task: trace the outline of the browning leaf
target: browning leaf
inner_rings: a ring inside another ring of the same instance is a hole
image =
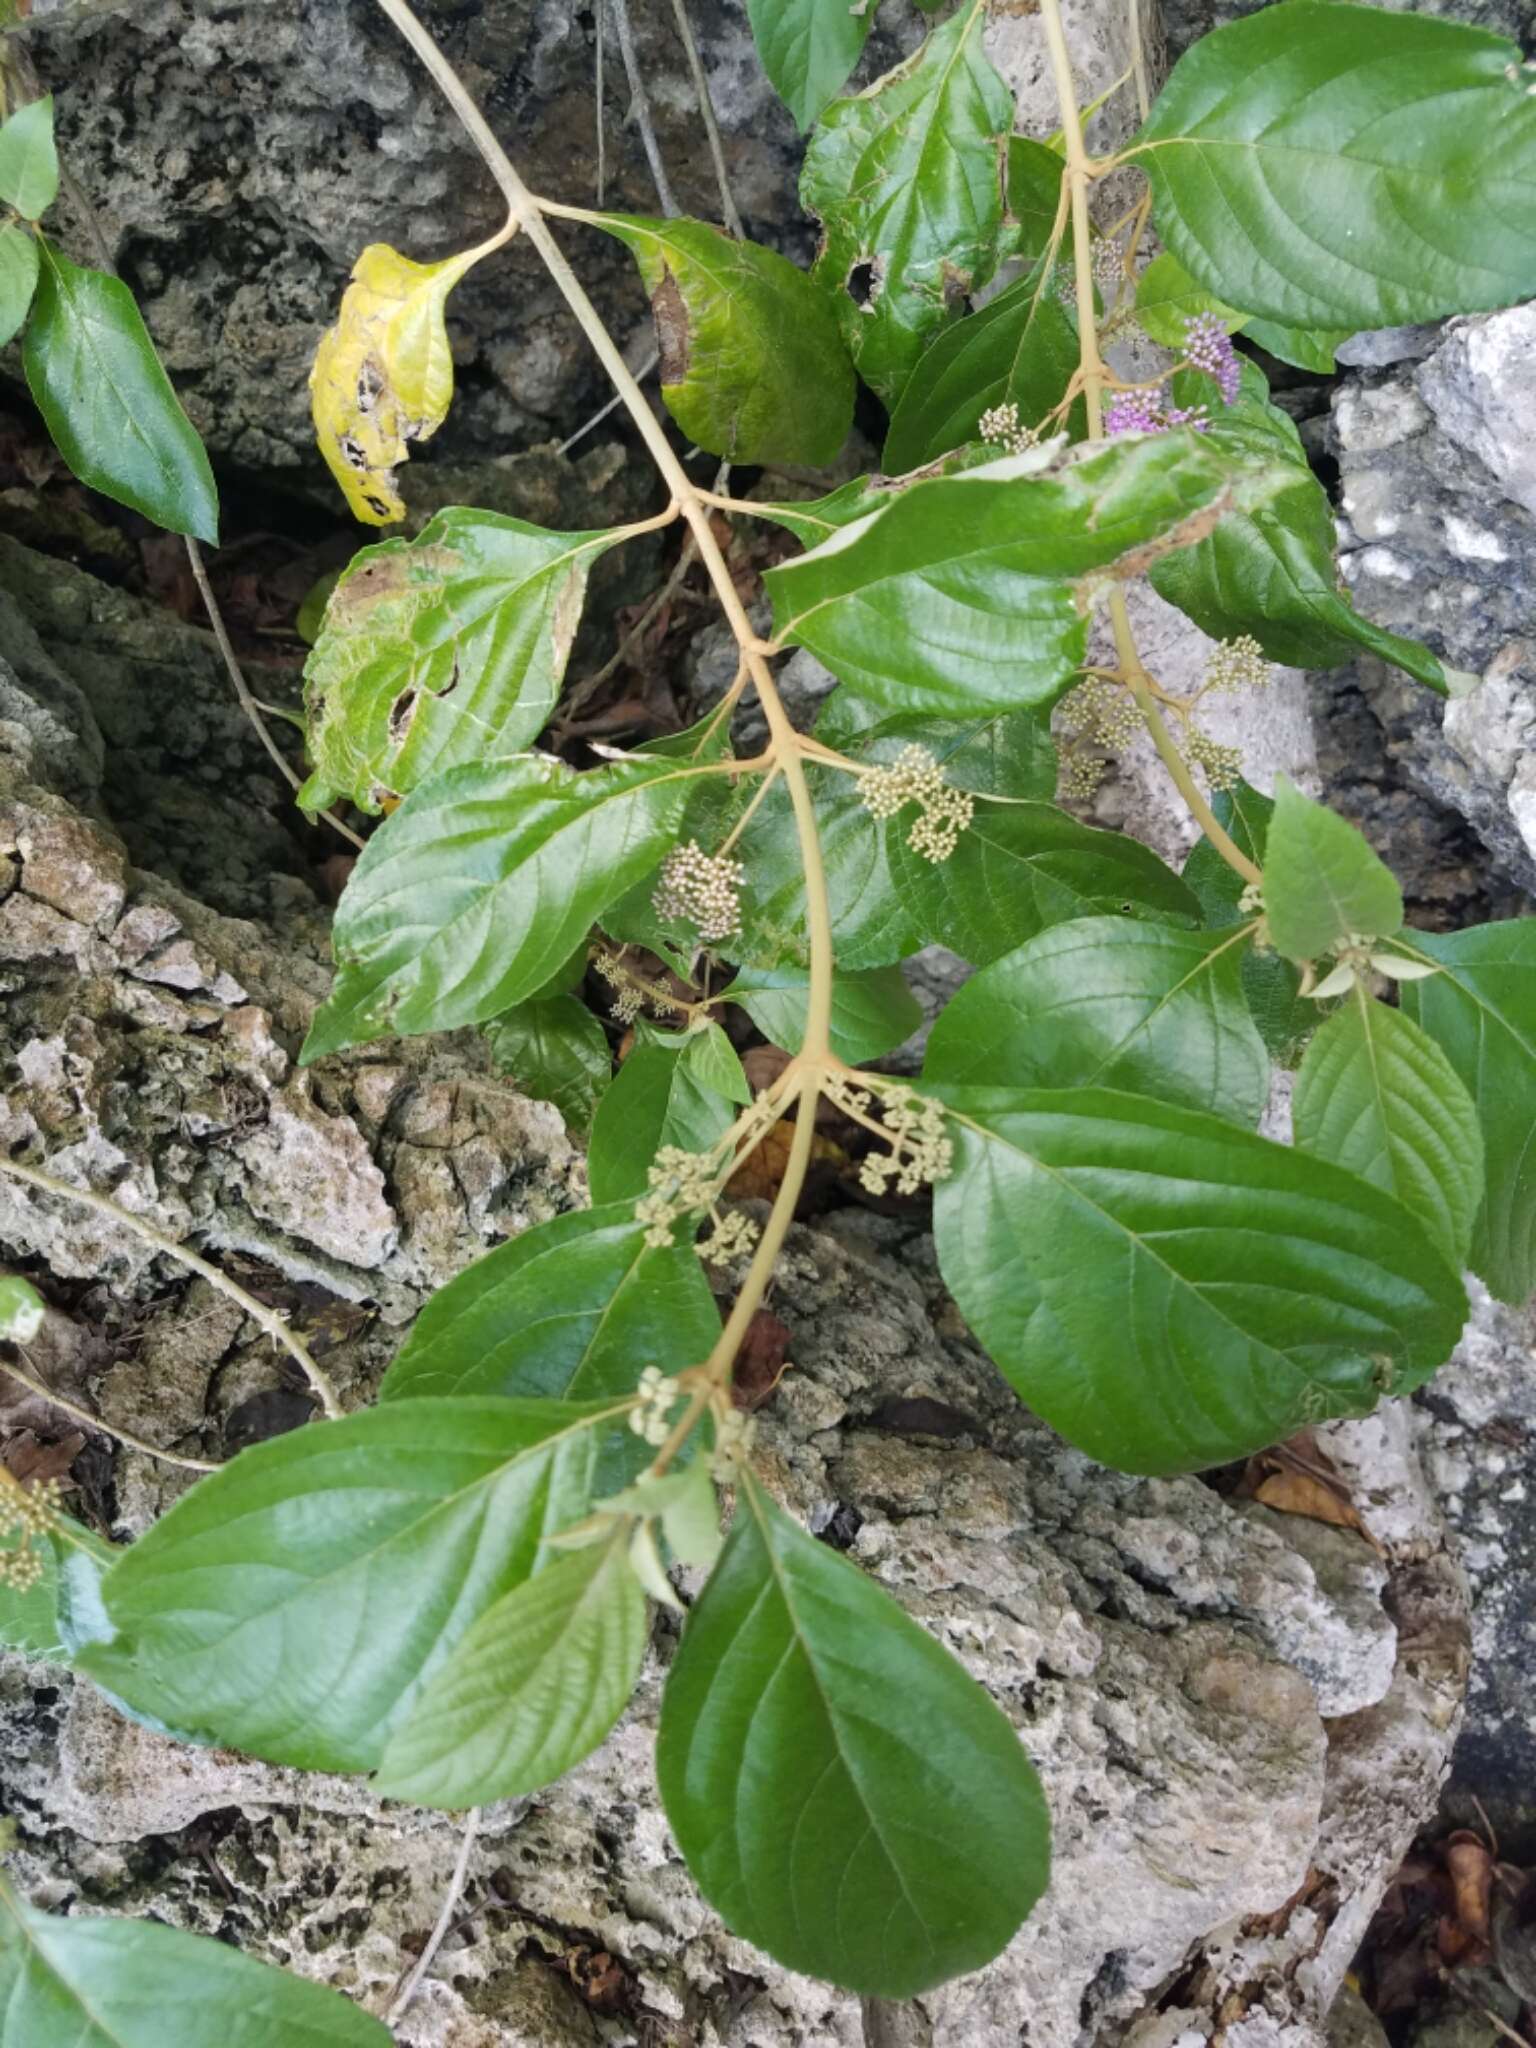
[[[312,410],[319,447],[358,521],[386,525],[406,516],[393,473],[408,456],[408,442],[429,438],[446,415],[452,397],[453,369],[444,316],[447,295],[480,253],[474,250],[432,265],[421,265],[379,242],[363,249],[344,295],[337,324],[320,338],[310,379]]]

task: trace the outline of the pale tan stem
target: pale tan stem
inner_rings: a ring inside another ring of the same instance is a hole
[[[8,1360],[0,1360],[0,1369],[50,1405],[92,1429],[153,1458],[180,1468],[201,1472],[211,1472],[219,1469],[218,1464],[173,1453],[155,1446],[126,1430],[108,1423],[82,1406],[51,1389],[39,1378]]]
[[[768,771],[742,814],[726,839],[717,850],[716,857],[723,857],[731,852],[773,786],[780,772],[779,766],[776,762]]]
[[[1089,242],[1088,188],[1103,167],[1090,161],[1086,151],[1059,0],[1041,0],[1042,16],[1061,117],[1074,231],[1074,267],[1080,353],[1080,385],[1086,406],[1089,441],[1103,440],[1102,392],[1108,376],[1100,354]],[[1220,856],[1249,883],[1261,883],[1262,873],[1221,827],[1177,747],[1155,701],[1136,643],[1123,592],[1116,588],[1109,597],[1108,608],[1121,668],[1160,757],[1187,806]]]
[[[209,1282],[217,1290],[233,1301],[295,1360],[317,1396],[327,1416],[337,1420],[344,1412],[330,1381],[282,1316],[245,1290],[218,1267],[105,1195],[67,1183],[40,1169],[11,1158],[0,1156],[0,1171],[56,1198],[80,1205],[106,1217]]]
[[[551,232],[541,210],[450,65],[404,0],[377,1],[423,62],[475,142],[504,195],[624,402],[640,435],[694,535],[700,557],[742,652],[763,706],[773,744],[791,794],[806,882],[810,961],[805,1056],[812,1061],[830,1051],[833,957],[830,905],[816,819],[797,734],[787,716],[712,529],[708,508]]]
[[[811,1156],[820,1091],[820,1070],[809,1066],[799,1091],[799,1109],[785,1173],[741,1290],[705,1367],[709,1377],[718,1382],[727,1382],[737,1354],[766,1291],[789,1230]]]
[[[392,2029],[407,2011],[453,1925],[455,1916],[467,1882],[469,1864],[481,1821],[481,1808],[475,1807],[467,1812],[458,1856],[438,1918],[420,1955],[411,1969],[387,2013],[385,2024]]]

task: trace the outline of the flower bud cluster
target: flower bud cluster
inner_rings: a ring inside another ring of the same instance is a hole
[[[860,1185],[876,1197],[888,1193],[893,1182],[896,1193],[914,1195],[923,1185],[949,1177],[953,1163],[953,1145],[947,1134],[943,1105],[907,1085],[878,1076],[861,1076],[868,1086],[859,1086],[844,1076],[829,1074],[823,1083],[826,1094],[838,1106],[885,1138],[890,1149],[869,1154],[860,1165]]]
[[[1205,406],[1176,407],[1169,404],[1165,389],[1159,386],[1145,391],[1127,391],[1116,393],[1105,408],[1104,427],[1106,435],[1113,436],[1129,433],[1158,434],[1186,426],[1197,432],[1207,432],[1212,424]]]
[[[720,1484],[733,1484],[737,1477],[736,1467],[745,1462],[750,1452],[756,1433],[756,1418],[732,1407],[714,1413],[715,1442],[710,1475]]]
[[[643,1368],[638,1384],[639,1404],[629,1412],[630,1428],[647,1443],[658,1446],[665,1441],[669,1431],[671,1412],[679,1398],[680,1388],[676,1378],[664,1374],[654,1365]]]
[[[935,864],[945,861],[954,850],[961,831],[970,824],[974,813],[973,795],[948,783],[939,764],[926,749],[916,744],[906,746],[891,765],[862,771],[858,779],[859,794],[866,810],[879,821],[894,818],[909,802],[918,806],[919,814],[906,839],[911,849]]]
[[[1208,660],[1202,692],[1235,692],[1250,688],[1262,688],[1271,681],[1272,670],[1260,644],[1252,635],[1245,634],[1218,643]]]
[[[709,1236],[700,1240],[696,1247],[699,1257],[707,1263],[719,1267],[724,1267],[753,1248],[761,1234],[757,1224],[740,1211],[730,1210],[723,1214],[712,1210],[712,1226]]]
[[[1230,789],[1242,778],[1243,758],[1240,747],[1221,743],[1196,726],[1191,725],[1186,728],[1184,747],[1189,760],[1203,769],[1210,787],[1217,791]]]
[[[13,1547],[0,1549],[0,1585],[22,1594],[31,1589],[43,1575],[45,1566],[40,1546],[57,1523],[62,1491],[58,1479],[49,1479],[24,1487],[6,1472],[0,1472],[0,1536],[17,1538]]]
[[[705,942],[721,941],[737,934],[741,928],[740,890],[744,874],[743,864],[724,856],[706,854],[695,840],[673,848],[664,861],[652,901],[658,918],[692,921]]]
[[[1207,312],[1185,319],[1184,356],[1189,367],[1210,376],[1216,382],[1224,404],[1232,405],[1240,393],[1241,367],[1225,324],[1218,314]]]
[[[648,1192],[635,1203],[635,1219],[646,1227],[646,1245],[660,1249],[674,1244],[673,1224],[702,1212],[712,1211],[718,1194],[735,1169],[738,1158],[750,1150],[779,1117],[781,1109],[767,1091],[762,1091],[727,1133],[706,1153],[692,1153],[673,1145],[660,1148],[648,1170]],[[708,1246],[713,1250],[724,1222],[726,1229],[726,1258],[746,1248],[748,1240],[742,1232],[755,1229],[745,1217],[732,1229],[730,1219],[717,1219]]]
[[[1017,403],[1010,402],[987,409],[980,417],[979,434],[982,441],[990,445],[998,445],[1007,453],[1022,454],[1039,443],[1039,429],[1022,425]]]

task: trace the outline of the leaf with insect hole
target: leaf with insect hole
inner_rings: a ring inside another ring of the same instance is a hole
[[[493,513],[451,507],[436,516],[415,541],[390,540],[359,552],[331,595],[305,672],[309,749],[315,770],[299,795],[302,806],[315,813],[347,797],[364,810],[378,812],[443,770],[530,746],[552,714],[578,625],[591,564],[615,539],[607,530],[561,534]]]

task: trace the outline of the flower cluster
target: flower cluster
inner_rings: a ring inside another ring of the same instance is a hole
[[[1251,635],[1244,634],[1218,643],[1208,662],[1202,691],[1237,691],[1266,686],[1271,679],[1271,668],[1258,641]]]
[[[760,1236],[758,1225],[741,1212],[733,1210],[724,1214],[711,1210],[711,1230],[709,1236],[700,1240],[696,1247],[699,1257],[709,1264],[722,1267],[751,1250]]]
[[[735,1169],[739,1157],[745,1155],[780,1117],[780,1106],[765,1089],[708,1153],[692,1153],[675,1146],[662,1146],[648,1170],[648,1192],[635,1203],[635,1219],[646,1227],[646,1244],[654,1249],[673,1245],[672,1225],[683,1219],[713,1209],[718,1194]],[[724,1257],[729,1258],[747,1246],[743,1232],[755,1229],[745,1217],[733,1226],[731,1219],[716,1217],[706,1256],[711,1254],[725,1228]]]
[[[909,830],[907,844],[916,852],[934,864],[945,861],[954,850],[960,833],[972,821],[975,800],[970,793],[949,785],[939,764],[925,748],[915,744],[905,747],[890,766],[863,770],[858,779],[859,794],[866,810],[877,820],[891,819],[909,803],[917,805],[920,814]]]
[[[674,848],[664,860],[652,901],[657,916],[665,920],[678,919],[693,921],[703,941],[720,941],[736,935],[741,929],[740,889],[744,873],[742,864],[729,858],[705,853],[695,840]]]
[[[40,1546],[56,1523],[62,1493],[58,1479],[49,1479],[25,1488],[0,1467],[0,1536],[17,1538],[13,1547],[0,1549],[0,1585],[22,1594],[31,1589],[43,1575],[45,1565]]]
[[[1167,391],[1161,385],[1147,390],[1118,392],[1109,401],[1104,414],[1104,430],[1109,437],[1129,433],[1158,434],[1186,426],[1197,432],[1207,432],[1212,424],[1205,406],[1176,407],[1169,404]]]
[[[1241,779],[1243,770],[1242,750],[1238,747],[1219,742],[1198,727],[1191,725],[1186,730],[1184,745],[1188,759],[1203,769],[1211,788],[1217,791],[1231,788]]]
[[[658,1446],[664,1442],[669,1432],[671,1412],[679,1396],[680,1388],[676,1378],[664,1374],[653,1365],[645,1367],[640,1376],[637,1389],[639,1404],[629,1412],[630,1428],[648,1443]]]
[[[979,423],[979,436],[986,444],[999,446],[1007,453],[1018,455],[1037,445],[1040,437],[1038,429],[1025,426],[1021,421],[1017,403],[1008,403],[990,408],[982,414]]]
[[[1224,404],[1230,405],[1235,402],[1240,390],[1241,367],[1225,324],[1217,313],[1207,312],[1186,318],[1184,354],[1188,366],[1209,376],[1216,382]]]
[[[924,1184],[947,1178],[953,1167],[953,1147],[945,1129],[945,1113],[940,1103],[905,1084],[869,1074],[860,1078],[869,1085],[859,1086],[845,1076],[829,1074],[823,1084],[826,1094],[841,1109],[887,1143],[888,1151],[868,1154],[860,1167],[860,1186],[877,1197],[889,1193],[892,1182],[900,1195],[915,1195]]]
[[[1094,795],[1110,767],[1107,757],[1129,744],[1143,724],[1141,713],[1125,687],[1105,680],[1090,679],[1071,692],[1062,704],[1062,729],[1066,742],[1063,751],[1061,788],[1064,795],[1085,801]]]
[[[681,1014],[682,1005],[670,999],[665,991],[633,974],[618,955],[595,950],[591,957],[594,969],[615,991],[611,1012],[620,1024],[634,1023],[647,1007],[659,1016]]]

